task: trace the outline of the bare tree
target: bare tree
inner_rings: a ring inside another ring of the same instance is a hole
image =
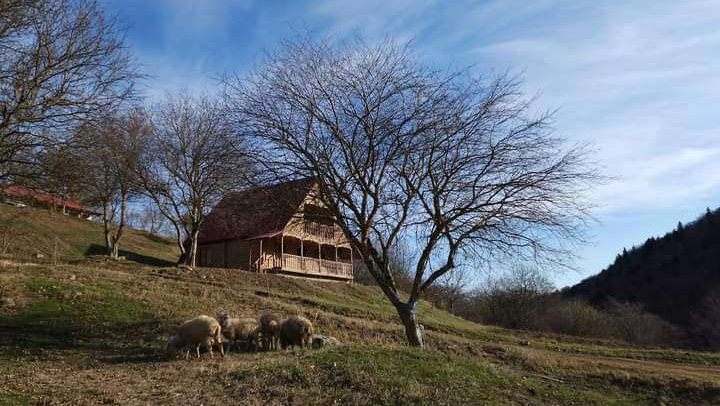
[[[505,75],[478,79],[465,72],[447,73],[430,70],[416,61],[408,48],[386,41],[371,47],[360,40],[336,47],[325,41],[303,39],[285,44],[245,78],[226,77],[228,105],[234,107],[239,131],[256,137],[259,141],[257,154],[266,171],[318,178],[321,198],[361,256],[369,272],[397,310],[411,346],[424,345],[416,315],[416,303],[431,284],[455,268],[462,252],[478,261],[505,260],[509,256],[532,259],[545,264],[560,264],[570,257],[572,245],[580,240],[588,212],[581,193],[597,176],[587,164],[586,147],[566,145],[565,140],[553,136],[549,125],[550,115],[531,116],[528,101],[522,97],[519,81]],[[388,262],[394,246],[404,239],[414,241],[418,249],[413,268],[413,283],[406,299],[400,294]]]
[[[438,278],[436,291],[433,295],[436,303],[439,302],[445,305],[449,312],[455,314],[456,310],[456,304],[463,299],[467,289],[472,280],[472,276],[470,270],[467,266],[460,266],[453,270]]]
[[[134,95],[133,82],[140,77],[136,64],[125,48],[121,31],[114,19],[106,17],[99,5],[94,0],[5,0],[0,3],[0,180],[12,175],[34,175],[25,168],[35,162],[35,150],[70,133],[69,129],[98,111],[114,107]]]
[[[143,204],[137,215],[138,227],[154,235],[163,235],[167,232],[167,228],[169,224],[168,221],[157,206],[154,201],[150,201],[145,204]]]
[[[151,129],[145,113],[141,109],[136,108],[119,117],[109,116],[95,122],[87,123],[79,127],[73,141],[76,151],[76,162],[83,175],[81,181],[86,198],[92,204],[100,206],[102,210],[104,237],[108,254],[115,259],[119,259],[119,245],[127,220],[129,200],[139,194],[138,168],[142,152],[147,148]]]
[[[71,199],[75,199],[82,200],[82,188],[81,186],[83,175],[76,164],[72,142],[65,142],[48,146],[40,151],[37,156],[37,164],[33,168],[36,175],[25,179],[25,186],[47,192],[60,198],[60,210],[64,215],[66,212],[65,203]],[[50,209],[55,210],[55,202],[51,202]]]
[[[190,266],[196,266],[197,240],[200,228],[209,211],[226,192],[235,190],[242,186],[250,170],[250,165],[241,142],[233,136],[225,112],[218,101],[205,96],[195,98],[187,95],[182,95],[175,97],[169,97],[155,107],[153,113],[154,128],[151,148],[147,149],[143,159],[141,174],[146,195],[154,201],[162,214],[169,220],[176,232],[177,240],[181,253],[181,261]]]
[[[479,305],[475,310],[483,322],[516,329],[530,329],[534,328],[539,315],[546,310],[544,305],[553,289],[552,284],[540,270],[526,264],[517,264],[509,271],[499,276],[490,275],[483,289],[475,292],[476,299]]]

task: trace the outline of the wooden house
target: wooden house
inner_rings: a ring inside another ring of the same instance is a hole
[[[353,280],[353,254],[351,246],[340,229],[317,198],[317,183],[311,179],[301,179],[227,195],[212,211],[203,223],[198,242],[200,266],[234,268],[259,272],[269,272],[341,280]]]

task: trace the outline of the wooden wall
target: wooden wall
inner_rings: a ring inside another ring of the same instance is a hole
[[[213,243],[203,244],[199,247],[200,251],[200,265],[208,267],[235,268],[245,270],[249,269],[250,242],[241,240],[231,240]]]

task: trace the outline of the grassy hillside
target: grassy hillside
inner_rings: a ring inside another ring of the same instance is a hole
[[[50,261],[55,256],[64,261],[80,259],[90,255],[104,254],[104,242],[101,224],[51,212],[47,209],[39,209],[31,207],[14,207],[0,203],[0,249],[4,255],[35,262],[39,259]],[[153,265],[171,265],[177,258],[177,249],[174,241],[155,236],[127,227],[121,241],[121,254],[130,260]]]
[[[537,334],[483,326],[454,317],[423,302],[418,306],[429,349],[406,348],[400,321],[377,288],[214,269],[181,270],[130,262],[109,262],[79,259],[101,238],[93,234],[98,225],[38,211],[31,211],[14,227],[28,234],[37,233],[35,250],[52,244],[55,229],[63,237],[64,255],[74,262],[59,265],[23,263],[11,257],[0,262],[0,404],[205,404],[540,404],[594,405],[617,404],[720,404],[720,354],[633,347],[611,342]],[[224,359],[176,360],[164,351],[166,339],[181,321],[198,314],[214,314],[222,310],[253,317],[267,308],[312,319],[318,333],[336,336],[343,344],[339,347],[317,350],[228,354]],[[125,246],[147,264],[156,253],[161,261],[173,258],[171,246],[139,233],[132,233]]]
[[[542,336],[487,327],[461,320],[423,303],[419,309],[429,348],[423,351],[404,347],[401,326],[377,289],[363,286],[311,281],[233,271],[200,269],[192,272],[138,266],[112,269],[80,264],[51,267],[4,263],[0,269],[0,296],[13,299],[15,306],[0,308],[0,367],[6,380],[0,391],[0,403],[21,404],[49,401],[59,404],[231,404],[232,400],[255,404],[452,404],[465,400],[471,403],[522,404],[705,404],[720,403],[720,354],[626,347],[606,342],[594,342],[555,336]],[[315,322],[318,332],[338,337],[343,346],[320,350],[233,354],[223,359],[175,360],[163,352],[165,340],[179,322],[194,315],[225,310],[252,317],[267,308],[290,314],[302,313]]]

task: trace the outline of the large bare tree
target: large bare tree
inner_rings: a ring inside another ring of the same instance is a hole
[[[114,107],[134,95],[134,82],[140,76],[136,64],[123,44],[122,32],[114,19],[106,17],[100,6],[93,0],[2,0],[0,4],[0,180],[17,173],[23,175],[34,174],[25,167],[35,163],[35,150],[70,133],[69,129],[98,111]]]
[[[468,257],[476,264],[520,257],[546,264],[564,264],[571,255],[573,245],[581,240],[583,226],[589,216],[582,192],[598,177],[588,163],[586,147],[569,145],[551,132],[549,114],[532,115],[529,102],[522,96],[520,82],[507,74],[477,78],[465,71],[451,73],[429,69],[415,59],[411,50],[390,40],[371,46],[360,40],[338,45],[323,40],[302,39],[282,45],[247,76],[225,78],[228,105],[234,108],[238,132],[258,139],[257,156],[265,170],[279,175],[312,176],[319,180],[320,197],[361,255],[368,270],[397,311],[411,346],[424,346],[415,306],[426,289]],[[403,241],[411,241],[418,251],[413,260],[413,283],[406,295],[398,289],[391,267],[392,251]]]
[[[146,195],[155,202],[159,210],[171,223],[175,229],[182,262],[192,267],[196,266],[197,241],[201,225],[209,211],[228,191],[236,190],[242,186],[250,170],[250,166],[242,141],[233,136],[226,113],[219,101],[207,96],[194,97],[184,94],[177,96],[169,96],[153,108],[153,134],[151,146],[145,152],[140,173]]]

